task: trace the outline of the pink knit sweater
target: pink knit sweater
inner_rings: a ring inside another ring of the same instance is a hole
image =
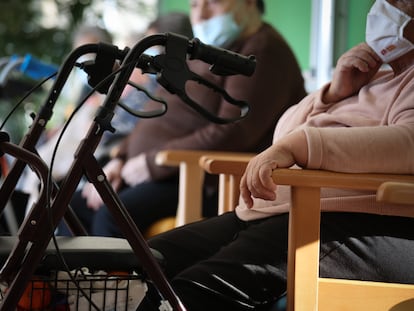
[[[373,81],[361,89],[358,94],[335,104],[325,104],[320,98],[327,86],[316,92],[309,95],[298,104],[290,108],[279,121],[274,134],[274,141],[297,129],[303,129],[306,134],[308,145],[308,160],[307,169],[321,169],[339,172],[355,172],[414,174],[414,65],[395,77],[392,71],[380,72]],[[323,189],[321,194],[322,198],[322,209],[326,211],[337,211],[360,212],[379,214],[392,215],[396,212],[407,216],[414,217],[414,206],[390,205],[376,202],[374,192],[347,190]],[[290,188],[286,186],[277,186],[277,201],[267,201],[255,199],[253,208],[248,210],[242,200],[236,210],[238,217],[244,220],[249,220],[261,218],[288,211],[290,203]]]

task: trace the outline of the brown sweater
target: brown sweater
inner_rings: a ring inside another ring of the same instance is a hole
[[[261,28],[253,35],[245,40],[236,42],[232,45],[231,50],[244,55],[255,55],[257,60],[255,73],[250,77],[239,75],[223,77],[212,74],[209,70],[209,65],[197,60],[188,61],[190,69],[205,79],[224,89],[234,98],[248,102],[250,106],[250,110],[246,119],[230,124],[220,125],[207,120],[177,97],[160,88],[157,96],[166,100],[168,107],[166,114],[160,117],[149,119],[141,119],[134,130],[122,143],[119,154],[122,158],[130,158],[142,153],[146,154],[147,163],[152,180],[161,180],[177,174],[177,169],[158,166],[154,161],[156,153],[161,150],[170,149],[185,149],[220,150],[246,152],[259,152],[271,144],[273,133],[277,120],[286,109],[300,101],[306,94],[300,69],[295,57],[290,48],[280,34],[267,24],[263,24]],[[239,109],[229,104],[218,95],[204,86],[194,83],[189,85],[188,94],[196,102],[214,114],[222,116],[234,116],[240,114]]]

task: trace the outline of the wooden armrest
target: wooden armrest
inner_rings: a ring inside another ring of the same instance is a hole
[[[199,164],[201,158],[212,159],[225,159],[238,161],[239,160],[249,159],[255,155],[251,153],[235,152],[220,151],[200,150],[164,150],[157,153],[155,161],[159,165],[177,166],[184,162],[189,163],[194,163]]]
[[[396,182],[389,181],[384,183],[379,186],[377,193],[377,200],[383,202],[403,204],[409,204],[414,205],[414,183],[410,183]]]
[[[236,206],[238,202],[240,193],[239,187],[241,178],[249,161],[255,154],[247,153],[229,156],[227,155],[205,155],[200,158],[200,165],[205,170],[211,174],[219,174],[219,198],[218,213],[221,214],[233,210]]]
[[[182,163],[194,163],[198,165],[199,159],[209,151],[191,150],[164,150],[157,153],[155,161],[159,165],[178,166]]]
[[[202,200],[204,176],[205,172],[203,168],[199,165],[200,158],[203,156],[230,157],[237,157],[243,155],[243,153],[235,152],[214,151],[200,150],[165,150],[158,153],[155,160],[158,165],[177,166],[179,167],[180,184],[179,185],[179,200],[177,209],[176,226],[177,226],[196,221],[202,218]]]
[[[273,179],[277,184],[286,185],[300,186],[315,187],[319,188],[323,187],[332,188],[341,188],[367,190],[377,190],[382,183],[391,181],[413,183],[414,181],[414,175],[385,174],[367,173],[342,173],[318,170],[298,169],[276,169],[273,173]]]
[[[201,157],[199,162],[200,166],[204,168],[208,172],[212,174],[220,174],[243,175],[244,172],[247,165],[250,160],[255,154],[239,154],[238,156],[234,156],[230,157],[221,155],[222,156],[217,156],[205,155]]]

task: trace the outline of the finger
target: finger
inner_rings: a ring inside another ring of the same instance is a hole
[[[132,184],[131,183],[131,178],[130,174],[131,175],[128,170],[124,169],[123,168],[120,175],[122,180],[124,180],[124,182],[128,185]],[[116,180],[114,180],[113,183],[116,183]]]
[[[365,52],[370,59],[372,59],[373,62],[378,63],[382,63],[382,61],[378,54],[367,44],[365,43],[361,45],[363,46],[362,47]]]
[[[242,176],[240,184],[240,193],[241,197],[245,204],[246,204],[247,208],[251,208],[253,205],[253,200],[251,196],[251,193],[248,188],[246,182],[246,173]]]
[[[92,184],[90,183],[86,183],[83,188],[81,194],[81,195],[83,198],[87,198],[87,197],[89,194],[90,193]]]
[[[379,62],[372,57],[372,55],[364,55],[364,57],[358,57],[355,59],[355,63],[354,67],[358,68],[360,71],[364,72],[368,72],[376,68],[380,65],[380,62]]]
[[[344,57],[338,65],[338,69],[345,71],[349,71],[353,69],[357,69],[362,72],[367,72],[371,69],[370,68],[369,64],[364,60],[354,55],[349,55],[351,56]]]
[[[257,176],[257,172],[258,168],[256,168],[255,162],[251,161],[248,166],[246,170],[245,177],[245,186],[248,192],[249,196],[249,197],[253,197],[257,195],[258,191],[259,186],[260,188],[260,183],[258,180]]]
[[[262,184],[257,181],[258,179],[259,178],[255,178],[255,180],[252,185],[253,186],[248,189],[250,190],[251,194],[254,198],[257,198],[265,200],[273,200],[275,199],[275,195],[274,191],[268,189],[264,187],[263,186]]]
[[[381,62],[377,55],[369,50],[363,50],[347,54],[343,56],[339,64],[347,68],[356,68],[362,72],[367,72],[373,69],[378,67],[381,63]]]
[[[121,170],[119,176],[120,174],[120,176],[124,181],[127,176],[128,174],[129,169],[128,171],[128,167],[126,164]]]
[[[262,198],[265,199],[270,200],[274,200],[276,197],[275,193],[276,187],[272,177],[273,169],[273,165],[271,166],[262,167],[259,171],[260,184],[262,185]]]
[[[273,191],[277,188],[273,180],[273,170],[274,170],[278,167],[276,162],[272,161],[266,165],[263,165],[259,171],[259,175],[261,182],[265,188],[271,190],[269,191]]]
[[[341,58],[343,57],[347,57],[351,56],[354,57],[358,57],[362,59],[365,59],[371,66],[375,66],[377,63],[381,63],[382,61],[380,57],[377,54],[368,44],[364,43],[361,44],[353,48],[344,54]]]
[[[116,178],[118,179],[114,179],[111,183],[112,188],[116,191],[118,191],[121,187],[122,183],[122,179],[120,178]]]
[[[271,200],[275,197],[274,192],[275,187],[271,178],[272,174],[272,167],[274,166],[269,164],[271,163],[266,163],[255,169],[250,182],[246,183],[249,185],[249,189],[253,197],[259,198],[267,200]]]
[[[98,192],[93,192],[95,193],[92,193],[90,198],[88,202],[88,207],[89,207],[95,211],[99,209],[99,208],[103,203],[103,202]]]

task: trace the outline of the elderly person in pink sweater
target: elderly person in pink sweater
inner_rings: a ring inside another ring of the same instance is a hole
[[[176,229],[149,240],[149,245],[162,253],[166,259],[165,271],[172,285],[188,310],[267,310],[286,290],[287,235],[289,200],[289,188],[275,185],[271,177],[272,169],[279,168],[297,167],[345,172],[368,172],[414,174],[414,1],[376,0],[368,14],[366,40],[346,53],[339,59],[331,82],[289,109],[279,121],[275,131],[273,145],[250,161],[241,182],[241,199],[236,211]],[[376,203],[374,193],[332,189],[323,193],[323,210],[321,224],[321,276],[391,282],[414,283],[414,209],[405,207],[406,217],[393,217],[393,211],[403,207]],[[382,70],[383,65],[389,69]]]

